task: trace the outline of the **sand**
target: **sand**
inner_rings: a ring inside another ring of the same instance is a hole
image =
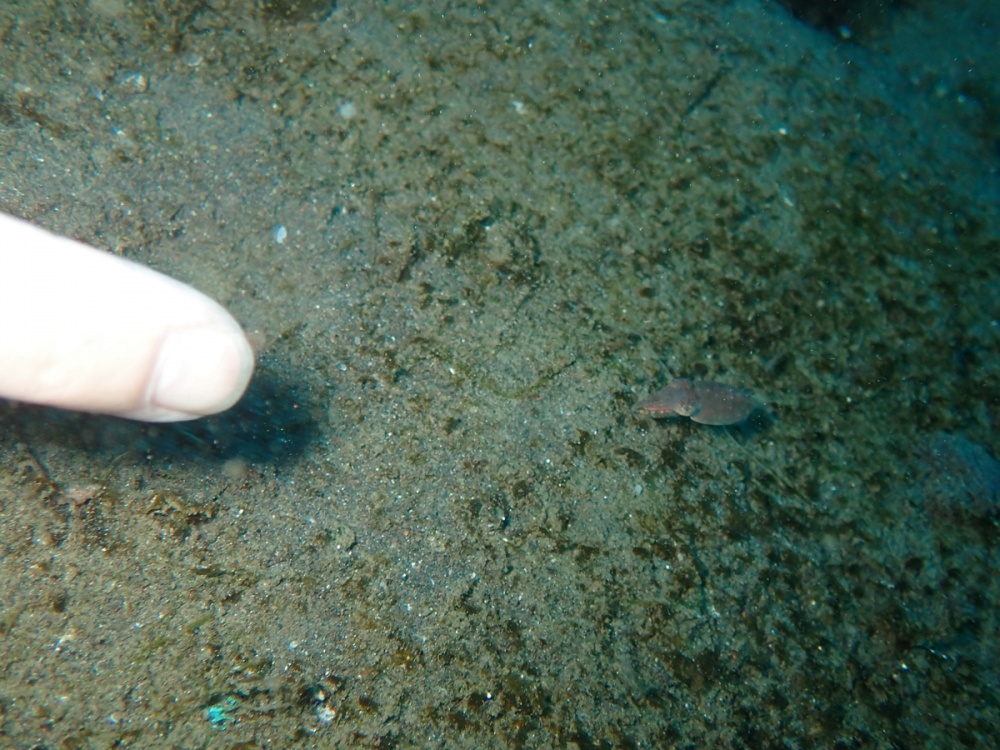
[[[918,2],[895,8],[851,32],[810,27],[777,2],[565,3],[175,2],[155,5],[96,0],[89,3],[21,2],[0,7],[0,209],[165,271],[220,300],[247,327],[260,353],[258,374],[242,404],[220,417],[176,426],[149,426],[11,405],[0,407],[0,746],[15,748],[604,748],[951,747],[995,744],[998,716],[997,436],[1000,398],[998,279],[998,14],[990,2]],[[767,413],[739,427],[716,427],[635,415],[635,402],[677,376],[743,386],[767,403]]]

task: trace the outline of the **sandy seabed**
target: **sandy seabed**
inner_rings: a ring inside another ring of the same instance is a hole
[[[10,405],[0,406],[0,746],[17,750],[115,748],[939,748],[996,746],[1000,724],[998,528],[1000,387],[1000,58],[994,2],[921,0],[896,7],[855,28],[813,28],[773,0],[530,3],[183,0],[161,3],[30,1],[0,7],[0,209],[166,271],[221,300],[247,328],[259,350],[258,375],[241,405],[217,418],[176,426],[149,426]],[[752,390],[767,408],[736,428],[645,418],[631,407],[676,376],[717,380]]]

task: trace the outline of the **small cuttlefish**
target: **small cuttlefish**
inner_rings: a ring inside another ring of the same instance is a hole
[[[635,408],[637,412],[656,418],[664,418],[672,416],[685,416],[696,422],[711,425],[733,425],[743,421],[761,405],[748,391],[718,382],[702,380],[691,380],[680,378],[674,380],[660,390],[651,394],[638,403]]]

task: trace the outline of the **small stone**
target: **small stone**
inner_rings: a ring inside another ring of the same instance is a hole
[[[137,94],[144,93],[148,90],[149,82],[148,78],[144,74],[137,72],[123,74],[119,79],[120,90],[126,94]]]

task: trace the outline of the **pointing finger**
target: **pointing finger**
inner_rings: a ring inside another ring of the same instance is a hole
[[[231,407],[243,394],[254,368],[254,354],[239,324],[220,305],[198,291],[153,270],[40,229],[25,222],[0,214],[0,396],[22,401],[151,421],[179,421],[207,415]]]

